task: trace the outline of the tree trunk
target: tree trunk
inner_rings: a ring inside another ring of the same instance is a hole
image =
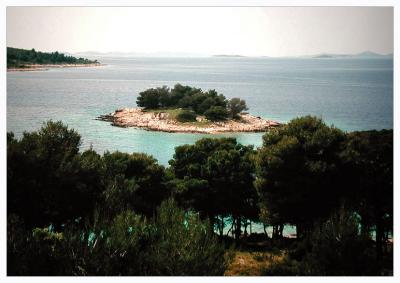
[[[218,232],[220,236],[223,236],[223,217],[221,216],[222,217],[217,217],[216,221]]]
[[[269,237],[269,236],[266,229],[267,227],[267,225],[263,223],[263,229],[265,234],[268,239]]]
[[[210,226],[210,231],[213,235],[214,231],[215,218],[214,216],[210,216],[209,218]]]
[[[233,218],[232,223],[230,229],[228,230],[226,236],[229,236],[230,231],[233,237],[234,232],[233,234],[233,231],[235,223],[235,221]]]
[[[303,235],[304,231],[303,233],[303,228],[301,224],[296,224],[296,237],[297,239],[301,239]]]
[[[239,216],[237,219],[236,217],[236,227],[235,236],[236,240],[239,240],[241,233],[241,220]]]
[[[278,237],[278,225],[273,225],[273,229],[272,236],[273,239],[277,239]]]
[[[220,236],[223,236],[224,222],[224,218],[222,215],[220,223]]]
[[[283,232],[284,226],[285,225],[281,224],[279,226],[279,237],[282,238],[283,236]]]
[[[371,228],[366,222],[365,220],[364,222],[362,217],[361,219],[361,234],[364,236],[368,236],[366,237],[370,238],[370,228]]]
[[[382,222],[381,218],[378,217],[377,219],[376,226],[376,254],[378,262],[382,259],[383,237],[383,232],[384,234]]]

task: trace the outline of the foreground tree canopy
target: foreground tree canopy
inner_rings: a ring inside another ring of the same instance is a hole
[[[282,262],[270,265],[263,273],[270,275],[368,275],[391,274],[393,256],[390,240],[393,230],[393,130],[388,130],[345,133],[315,117],[307,116],[295,119],[282,127],[267,132],[263,138],[263,146],[256,150],[251,146],[242,145],[232,138],[204,138],[191,145],[178,146],[167,168],[158,164],[157,160],[144,153],[105,152],[102,156],[91,149],[80,152],[81,137],[78,133],[59,122],[48,121],[38,132],[24,133],[19,140],[10,132],[7,136],[7,254],[9,275],[222,275],[229,264],[231,252],[227,244],[233,241],[241,247],[253,238],[259,238],[276,248],[283,248],[289,251]],[[273,235],[247,234],[248,229],[255,221],[273,227]],[[297,238],[293,244],[284,245],[283,228],[288,224],[297,226]]]
[[[326,218],[339,203],[341,194],[340,189],[343,185],[340,180],[341,172],[341,161],[339,156],[345,136],[339,129],[325,125],[321,119],[307,116],[295,119],[277,130],[267,133],[263,138],[264,143],[258,157],[258,172],[260,177],[257,181],[257,187],[269,214],[269,221],[278,224],[289,224],[296,225],[298,236],[310,229],[315,221]]]
[[[231,217],[236,227],[236,238],[240,238],[241,224],[245,218],[254,220],[258,217],[257,199],[257,195],[253,185],[254,179],[254,165],[253,161],[255,152],[252,146],[244,146],[237,143],[235,139],[229,138],[223,138],[221,139],[203,139],[197,142],[193,145],[186,145],[177,147],[174,155],[174,159],[170,161],[171,169],[174,175],[174,179],[170,183],[174,197],[186,208],[192,208],[199,212],[202,217],[207,217],[213,225],[219,218],[221,223],[217,223],[221,234],[224,225],[223,221],[224,217]]]
[[[188,109],[199,115],[205,115],[206,118],[212,121],[219,121],[227,119],[229,117],[234,118],[238,118],[238,114],[243,111],[248,109],[245,101],[238,98],[232,98],[229,102],[223,94],[219,94],[214,90],[209,90],[205,92],[198,88],[176,84],[171,90],[166,86],[154,88],[151,88],[139,93],[137,100],[137,105],[146,109],[173,108],[179,108]]]

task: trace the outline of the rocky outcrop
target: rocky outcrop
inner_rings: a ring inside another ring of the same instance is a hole
[[[206,133],[210,134],[228,132],[263,132],[271,128],[282,125],[278,122],[264,119],[246,113],[240,115],[240,119],[234,120],[229,120],[221,122],[205,122],[203,118],[198,117],[203,123],[182,123],[170,118],[168,112],[149,112],[136,108],[126,108],[122,109],[119,109],[112,113],[99,116],[96,120],[109,121],[113,126],[124,127],[136,127],[156,131],[171,132],[194,133]]]

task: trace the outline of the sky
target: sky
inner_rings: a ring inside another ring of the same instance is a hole
[[[56,51],[73,53],[91,51],[103,52],[178,53],[205,55],[222,54],[252,56],[293,56],[312,55],[324,53],[351,54],[368,51],[384,54],[393,53],[393,9],[388,7],[216,7],[7,7],[7,46],[28,49],[34,48],[39,51]]]

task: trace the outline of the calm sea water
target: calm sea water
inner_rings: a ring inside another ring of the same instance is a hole
[[[167,165],[172,156],[176,146],[194,142],[198,139],[210,135],[152,132],[138,129],[112,127],[106,122],[93,120],[98,116],[122,107],[134,107],[138,93],[148,88],[166,85],[172,87],[177,82],[205,89],[215,89],[228,97],[240,97],[246,100],[252,114],[279,121],[286,122],[295,117],[310,114],[321,117],[327,122],[347,131],[372,129],[393,128],[393,59],[281,59],[259,58],[110,58],[101,60],[106,66],[90,68],[70,68],[31,72],[7,72],[7,131],[13,131],[19,138],[23,131],[37,130],[48,119],[61,120],[80,133],[83,139],[82,150],[91,146],[100,153],[106,151],[145,152],[154,156],[162,164]],[[242,143],[260,146],[262,134],[257,133],[217,135],[235,137]]]

